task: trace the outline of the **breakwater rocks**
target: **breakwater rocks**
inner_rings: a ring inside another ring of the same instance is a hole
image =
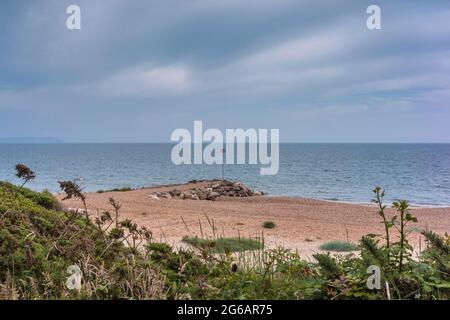
[[[195,200],[204,200],[215,201],[222,197],[248,197],[264,195],[264,192],[252,190],[251,188],[247,187],[240,182],[236,182],[225,180],[216,180],[210,181],[200,180],[189,181],[188,185],[192,184],[192,188],[180,190],[175,187],[171,190],[164,192],[155,192],[150,194],[149,196],[154,199],[172,199]],[[196,184],[200,184],[202,186],[196,186]]]

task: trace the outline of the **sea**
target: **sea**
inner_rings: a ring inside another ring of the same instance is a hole
[[[278,174],[271,176],[260,175],[260,165],[174,165],[171,160],[171,151],[174,145],[161,143],[137,144],[121,144],[117,143],[93,144],[59,143],[40,144],[0,143],[0,180],[19,183],[14,170],[15,164],[23,163],[36,172],[36,179],[28,184],[29,188],[40,191],[46,189],[52,192],[59,192],[58,181],[78,178],[86,191],[107,190],[126,187],[136,188],[179,183],[195,180],[222,178],[241,181],[254,188],[275,196],[284,195],[335,201],[358,203],[369,203],[373,195],[372,191],[375,186],[379,186],[386,190],[385,198],[387,202],[399,199],[409,200],[411,204],[421,206],[450,206],[450,144],[361,144],[341,143],[335,144],[317,143],[285,143],[280,145],[280,165]]]

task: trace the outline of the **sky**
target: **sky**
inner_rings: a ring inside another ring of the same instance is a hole
[[[281,142],[450,142],[450,5],[448,1],[398,0],[394,1],[246,0],[13,0],[0,1],[0,139],[50,137],[66,142],[169,142],[172,131],[178,128],[193,130],[193,120],[202,120],[205,128],[256,128],[279,129]],[[81,7],[81,30],[68,30],[66,9],[71,3]],[[375,3],[381,8],[381,30],[368,30],[366,8]]]

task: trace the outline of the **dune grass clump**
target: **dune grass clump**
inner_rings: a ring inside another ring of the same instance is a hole
[[[271,229],[272,229],[276,227],[275,223],[271,221],[265,221],[262,226],[264,227],[262,228]]]
[[[97,193],[115,192],[127,192],[132,191],[135,189],[128,187],[125,187],[121,188],[115,188],[107,190],[98,190]]]
[[[252,250],[258,250],[263,248],[262,242],[254,239],[246,238],[231,237],[227,238],[207,239],[196,237],[187,237],[187,236],[182,239],[182,241],[194,247],[201,248],[209,248],[210,251],[214,253],[225,252],[238,252]]]
[[[359,249],[360,248],[356,245],[351,243],[340,241],[333,241],[322,244],[320,247],[321,250],[327,251],[344,252],[355,251]]]

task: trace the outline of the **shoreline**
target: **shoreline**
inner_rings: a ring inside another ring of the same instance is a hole
[[[193,180],[183,183],[172,183],[168,184],[154,185],[138,187],[118,187],[111,189],[107,190],[103,190],[89,191],[86,193],[94,193],[117,192],[121,192],[121,190],[117,191],[114,189],[124,189],[128,188],[132,190],[122,192],[128,192],[138,190],[148,190],[164,188],[170,187],[174,187],[187,185],[198,182],[216,182],[223,181],[220,179],[206,179],[202,180]],[[331,199],[307,197],[300,195],[278,194],[267,194],[267,193],[263,196],[268,197],[273,197],[296,198],[310,200],[321,201],[333,203],[347,204],[351,204],[367,206],[371,206],[375,205],[371,202]],[[416,203],[409,200],[411,199],[403,199],[408,201],[410,205],[410,208],[420,209],[421,208],[431,208],[429,209],[438,208],[450,208],[450,204],[428,204]],[[385,205],[389,208],[391,207],[392,201],[386,201]],[[52,192],[53,195],[57,196],[61,193],[57,192]],[[240,181],[234,180],[229,181],[239,182]]]
[[[299,197],[305,199],[315,200],[320,201],[330,202],[334,203],[351,204],[367,206],[376,206],[374,203],[370,202],[344,201],[346,200],[334,200],[315,198],[307,198],[299,196],[279,196],[282,197],[291,197],[295,198]],[[427,209],[427,208],[431,209],[436,208],[450,208],[450,204],[420,204],[412,202],[409,202],[410,208],[418,209],[423,208]],[[387,208],[391,208],[392,206],[390,202],[386,202],[386,204]]]
[[[149,196],[154,192],[166,192],[175,186],[146,188],[129,191],[118,191],[98,193],[87,193],[87,204],[90,215],[94,216],[105,210],[111,210],[107,200],[111,197],[122,204],[121,219],[129,218],[139,225],[144,225],[152,231],[155,240],[161,240],[175,246],[183,246],[181,239],[185,236],[213,236],[208,224],[213,221],[219,235],[226,237],[259,237],[263,234],[265,244],[269,247],[281,246],[296,250],[308,257],[319,250],[321,244],[331,241],[348,241],[356,244],[363,235],[373,233],[383,235],[384,231],[374,204],[360,204],[282,196],[255,196],[243,198],[221,197],[216,201],[202,200],[156,199]],[[410,236],[412,245],[418,250],[426,246],[418,230],[431,230],[442,235],[450,230],[450,208],[411,207],[411,213],[418,218],[418,223],[409,225],[416,230]],[[83,208],[78,200],[67,200],[62,203],[67,208]],[[176,185],[181,191],[200,186],[205,182]],[[276,227],[268,230],[262,226],[265,221],[273,221]],[[390,217],[395,213],[392,208],[386,208],[386,214]],[[58,200],[63,197],[59,193]]]
[[[288,198],[308,200],[328,202],[333,203],[353,205],[369,206],[370,207],[376,206],[374,203],[370,202],[349,201],[343,200],[336,200],[324,199],[320,198],[306,197],[299,195],[281,195],[265,194],[264,197],[269,198],[271,197],[276,198]],[[409,202],[410,208],[418,209],[425,208],[423,209],[445,208],[443,209],[450,208],[450,204],[420,204],[412,202]],[[145,190],[156,189],[164,187],[169,187],[182,185],[184,184],[172,184],[168,185],[154,185],[156,186],[137,188],[129,191],[138,190]],[[391,202],[386,202],[387,209],[392,207]],[[103,191],[106,192],[130,192],[128,191]],[[87,192],[90,193],[102,193],[98,191],[93,192]],[[56,196],[61,193],[51,193]]]

